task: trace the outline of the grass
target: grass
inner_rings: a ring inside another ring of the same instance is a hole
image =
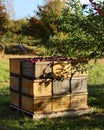
[[[101,62],[96,64],[96,65],[91,62],[89,65],[89,69],[88,86],[88,90],[89,94],[88,99],[88,104],[94,108],[94,112],[92,114],[88,115],[88,114],[76,117],[67,118],[61,117],[63,118],[49,119],[43,119],[39,121],[34,120],[29,117],[29,116],[12,109],[9,106],[10,97],[9,86],[9,62],[8,58],[1,58],[0,61],[0,130],[42,130],[40,129],[47,130],[103,130],[104,128],[104,85],[104,61],[102,64]]]
[[[89,69],[89,76],[88,81],[90,85],[103,84],[104,84],[104,60],[102,60],[95,63],[93,62],[90,62]]]

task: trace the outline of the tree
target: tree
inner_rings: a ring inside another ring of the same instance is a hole
[[[7,31],[8,22],[9,16],[7,13],[6,8],[4,2],[4,0],[0,0],[0,35],[4,35]]]
[[[74,0],[73,2],[69,3],[68,8],[65,9],[60,17],[58,18],[56,23],[55,24],[57,28],[57,34],[56,32],[53,36],[52,34],[49,40],[50,44],[50,45],[53,51],[56,50],[56,55],[70,56],[71,57],[79,59],[86,59],[97,58],[104,55],[104,33],[104,26],[103,21],[104,23],[104,17],[101,16],[95,12],[93,12],[90,9],[91,13],[89,12],[87,17],[84,13],[83,15],[82,12],[81,7],[79,1]]]
[[[81,9],[83,8],[80,2],[80,0],[72,0],[74,1],[69,1],[65,7],[67,7],[61,10],[61,12],[57,13],[56,8],[59,3],[55,4],[54,3],[50,2],[44,6],[39,6],[37,14],[38,17],[34,17],[30,19],[31,27],[34,37],[37,35],[42,40],[44,45],[50,50],[51,54],[52,55],[55,51],[55,55],[61,55],[66,57],[70,57],[80,59],[85,59],[98,58],[102,56],[104,56],[104,29],[104,18],[101,12],[101,9],[103,12],[104,8],[104,3],[97,3],[90,7],[88,11],[88,8],[86,14],[84,10]],[[100,7],[100,11],[99,13],[99,9]],[[56,1],[59,2],[59,0]]]
[[[20,19],[18,20],[10,20],[8,26],[8,31],[7,36],[11,41],[18,42],[23,42],[25,38],[26,39],[29,39],[26,37],[30,37],[27,35],[29,35],[28,20],[26,19]],[[26,43],[26,40],[25,41]]]
[[[46,48],[49,48],[48,40],[46,39],[49,39],[50,35],[55,34],[53,33],[57,31],[55,26],[55,22],[60,15],[62,10],[63,10],[65,3],[61,3],[60,0],[55,0],[55,2],[51,2],[51,1],[47,3],[43,6],[38,6],[38,11],[36,12],[37,16],[38,17],[31,17],[29,20],[30,33],[33,37],[41,39],[41,44],[42,42],[44,46],[45,45]]]
[[[86,32],[91,34],[93,37],[93,47],[89,56],[90,57],[95,58],[104,57],[104,32],[103,34],[104,30],[104,2],[98,2],[96,3],[92,0],[90,0],[91,4],[90,8],[88,9],[90,10],[87,10],[88,15],[87,18],[88,19],[86,23],[85,21],[82,27],[85,31],[86,29]],[[89,5],[84,6],[86,7]]]

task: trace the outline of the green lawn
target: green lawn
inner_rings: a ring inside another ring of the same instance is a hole
[[[95,65],[92,63],[89,64],[89,68],[88,87],[89,94],[88,99],[88,104],[94,108],[94,112],[92,114],[88,115],[84,115],[76,117],[65,118],[47,119],[43,119],[39,121],[34,120],[30,117],[29,116],[12,109],[9,106],[10,97],[9,86],[9,59],[7,58],[1,58],[0,61],[0,130],[103,130],[104,128],[104,62]]]

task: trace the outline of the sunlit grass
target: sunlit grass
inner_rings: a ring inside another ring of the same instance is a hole
[[[9,59],[1,58],[0,59],[0,89],[7,89],[9,84]]]
[[[88,84],[92,85],[91,84],[93,85],[98,84],[102,85],[100,84],[104,84],[104,59],[103,61],[99,63],[100,62],[93,63],[95,62],[91,62],[89,65],[89,70],[88,83]]]

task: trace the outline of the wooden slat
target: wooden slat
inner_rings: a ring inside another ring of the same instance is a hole
[[[47,113],[51,112],[51,98],[45,98],[47,97],[43,98],[32,98],[22,95],[22,106],[21,104],[22,109],[35,114],[36,113],[40,114],[43,113]]]
[[[34,64],[30,62],[25,61],[23,62],[22,63],[22,74],[25,76],[32,78],[51,78],[52,74],[52,66],[51,68],[52,62],[46,61],[48,62],[38,62],[34,63]]]
[[[52,111],[56,112],[59,111],[63,111],[71,109],[70,108],[70,104],[71,106],[70,101],[70,95],[65,95],[63,96],[58,96],[52,97]]]
[[[35,97],[50,96],[52,95],[52,81],[49,79],[45,79],[41,80],[43,79],[37,80],[31,80],[24,78],[22,78],[22,93]]]
[[[70,78],[71,76],[71,65],[70,61],[55,61],[53,65],[53,77],[56,78]]]
[[[58,79],[55,80],[54,78],[53,83],[53,95],[62,95],[65,94],[63,95],[70,93],[70,79],[56,80]]]
[[[71,109],[75,109],[74,110],[86,108],[89,106],[87,106],[88,94],[86,93],[81,94],[83,93],[81,93],[79,94],[71,94]]]

